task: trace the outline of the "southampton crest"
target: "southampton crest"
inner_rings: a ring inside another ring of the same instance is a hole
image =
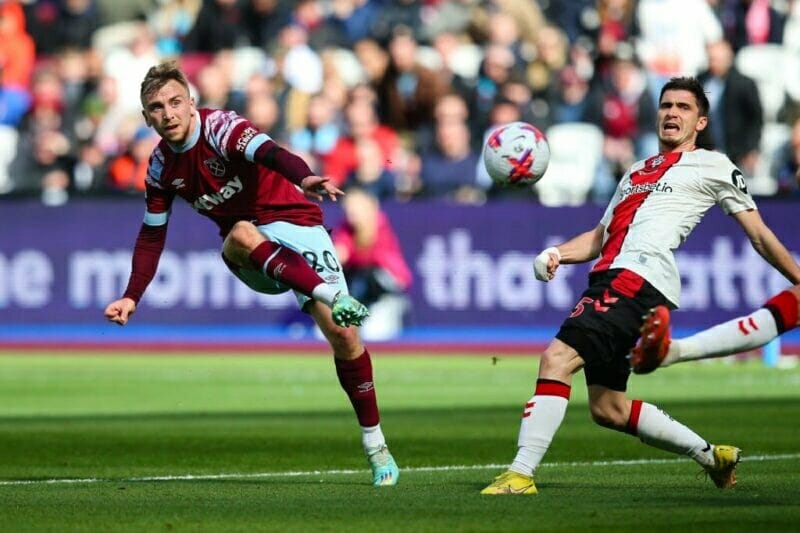
[[[651,168],[655,168],[659,166],[666,160],[664,156],[661,153],[654,158],[650,161],[649,165]]]
[[[220,159],[216,158],[211,158],[204,160],[204,164],[215,177],[221,177],[225,175],[226,169],[223,163]]]

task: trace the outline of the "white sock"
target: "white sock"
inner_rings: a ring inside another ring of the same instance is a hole
[[[535,394],[525,407],[519,433],[517,454],[509,469],[515,472],[530,476],[539,465],[549,446],[556,432],[563,421],[568,403],[568,396]]]
[[[717,357],[743,352],[757,348],[769,342],[778,336],[777,325],[771,312],[763,307],[748,315],[736,318],[708,329],[686,338],[672,340],[668,353],[661,367],[678,362]]]
[[[362,445],[367,455],[379,450],[386,444],[384,436],[379,423],[378,425],[367,427],[361,426],[362,434]]]
[[[638,417],[638,422],[635,422],[633,429],[635,433],[644,443],[657,448],[675,453],[689,456],[703,466],[714,466],[713,449],[711,445],[688,427],[675,420],[656,406],[634,399],[634,404],[638,402],[641,406]],[[632,410],[632,418],[635,410],[635,404]]]
[[[321,283],[312,289],[311,297],[316,300],[321,301],[329,307],[332,307],[334,299],[340,291],[339,287],[325,283]]]

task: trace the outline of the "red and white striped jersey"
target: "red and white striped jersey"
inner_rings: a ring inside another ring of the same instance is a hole
[[[322,225],[322,213],[319,206],[307,199],[295,185],[279,173],[253,161],[255,152],[263,143],[271,140],[269,136],[259,131],[246,119],[231,111],[198,109],[195,132],[184,146],[176,147],[162,140],[151,155],[146,180],[146,198],[147,208],[144,223],[153,226],[166,224],[174,196],[182,197],[199,213],[210,218],[219,226],[221,235],[225,235],[236,222],[245,220],[260,224],[283,221],[305,226]]]
[[[661,154],[633,164],[621,180],[601,220],[606,230],[599,261],[593,266],[593,272],[616,268],[625,268],[638,274],[650,283],[675,305],[679,305],[681,281],[673,252],[682,244],[704,215],[714,204],[718,204],[728,215],[757,208],[749,194],[741,171],[722,153],[699,149],[688,152]]]

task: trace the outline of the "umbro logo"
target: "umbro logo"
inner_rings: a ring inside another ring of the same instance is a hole
[[[175,189],[181,189],[185,187],[186,186],[183,178],[177,178],[172,181],[172,184]]]
[[[358,385],[357,388],[359,392],[364,393],[371,391],[374,387],[374,385],[372,381],[368,381]]]

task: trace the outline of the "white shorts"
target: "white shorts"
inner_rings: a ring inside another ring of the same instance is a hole
[[[327,284],[335,286],[345,294],[349,294],[342,267],[336,254],[335,248],[326,229],[322,225],[312,226],[302,226],[280,221],[258,226],[258,231],[269,240],[292,250],[302,255],[317,273]],[[280,294],[292,289],[287,286],[267,276],[261,271],[253,267],[242,268],[225,261],[229,268],[238,278],[255,291],[266,294]],[[301,309],[312,299],[298,291],[294,291],[296,298]]]

